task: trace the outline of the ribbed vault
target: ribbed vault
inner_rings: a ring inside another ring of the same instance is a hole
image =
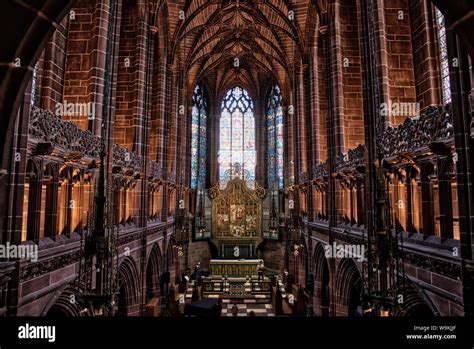
[[[254,92],[259,93],[265,81],[277,81],[283,86],[291,83],[293,68],[303,60],[307,39],[307,16],[314,10],[309,1],[267,0],[189,0],[185,1],[167,1],[167,8],[170,13],[170,44],[173,63],[178,64],[184,73],[185,82],[189,89],[201,80],[207,80],[215,91],[223,91],[236,84],[243,86]]]

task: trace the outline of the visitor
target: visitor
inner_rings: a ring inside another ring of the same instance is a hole
[[[237,305],[238,304],[234,303],[231,309],[232,315],[233,316],[237,316],[238,314],[238,310],[239,310]]]
[[[263,272],[264,268],[263,262],[260,262],[257,268],[258,274],[258,281],[262,281],[264,280],[264,276]]]

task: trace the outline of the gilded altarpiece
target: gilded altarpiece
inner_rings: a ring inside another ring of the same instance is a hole
[[[246,181],[239,177],[235,177],[227,182],[225,189],[220,189],[219,184],[209,190],[209,196],[212,201],[212,240],[220,249],[222,244],[233,245],[251,245],[255,248],[262,240],[262,202],[266,194],[265,190],[256,184],[254,190],[248,188]]]

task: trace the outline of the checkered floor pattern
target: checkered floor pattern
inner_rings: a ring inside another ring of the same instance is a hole
[[[271,304],[263,303],[256,303],[256,299],[246,299],[237,303],[238,311],[237,317],[241,317],[250,316],[252,315],[248,315],[253,311],[255,316],[262,317],[271,316],[275,316],[274,311]],[[229,317],[233,316],[232,312],[232,308],[234,304],[231,300],[227,299],[223,299],[222,316],[229,316]]]

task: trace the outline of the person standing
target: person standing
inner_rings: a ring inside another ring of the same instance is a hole
[[[231,309],[232,315],[233,316],[237,316],[238,312],[238,307],[236,303],[234,303]]]
[[[263,274],[264,268],[263,261],[260,261],[260,262],[257,268],[258,276],[258,281],[262,281],[264,280],[264,276]]]

